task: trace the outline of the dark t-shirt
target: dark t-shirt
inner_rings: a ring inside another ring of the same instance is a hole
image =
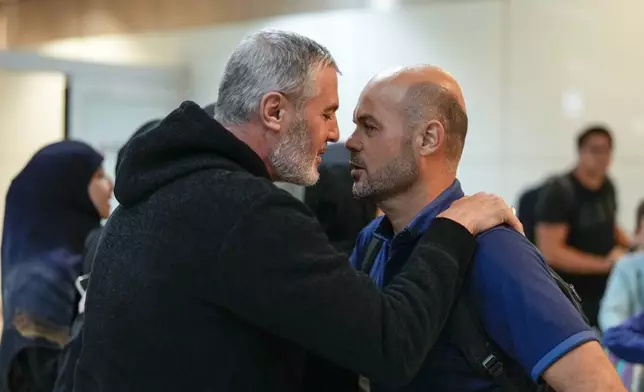
[[[568,225],[569,231],[567,242],[569,246],[584,252],[600,256],[607,256],[616,245],[616,238],[615,231],[617,206],[615,189],[611,181],[607,179],[599,190],[591,190],[585,187],[571,172],[554,180],[544,189],[537,207],[537,221],[547,223],[563,223]],[[584,310],[589,318],[592,325],[596,325],[599,305],[605,289],[608,275],[585,275],[571,274],[558,271],[566,281],[575,286],[583,301]]]

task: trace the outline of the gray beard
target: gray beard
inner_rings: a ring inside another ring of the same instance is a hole
[[[292,126],[288,131],[278,142],[276,146],[269,155],[268,159],[276,178],[280,181],[307,186],[313,185],[319,180],[319,174],[315,165],[317,154],[310,153],[311,149],[311,141],[308,134],[308,123],[304,117],[299,114]]]

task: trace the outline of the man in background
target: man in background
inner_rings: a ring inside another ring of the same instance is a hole
[[[450,322],[442,332],[415,379],[407,386],[396,389],[387,388],[374,381],[371,386],[371,392],[403,392],[446,391],[474,392],[506,389],[506,381],[519,390],[532,390],[544,380],[558,392],[624,391],[615,371],[602,350],[595,335],[552,276],[539,252],[524,236],[507,227],[498,227],[479,235],[472,268],[465,278],[463,296],[452,310]],[[364,89],[354,112],[356,129],[345,144],[350,148],[354,196],[376,201],[386,215],[377,219],[362,231],[352,257],[353,266],[369,274],[379,287],[385,288],[397,273],[406,266],[406,259],[423,233],[434,228],[437,216],[463,195],[456,173],[463,149],[468,126],[464,98],[456,80],[444,71],[432,66],[415,66],[387,72],[373,78]],[[482,345],[484,352],[471,361],[468,353]],[[466,327],[480,322],[482,331]]]
[[[578,162],[572,171],[552,180],[539,197],[536,213],[536,238],[538,246],[551,266],[561,275],[564,280],[573,285],[582,299],[583,309],[592,326],[596,326],[600,304],[613,263],[622,257],[631,244],[631,240],[616,223],[617,201],[615,188],[607,173],[612,159],[613,147],[613,138],[607,127],[595,126],[582,131],[577,140]]]

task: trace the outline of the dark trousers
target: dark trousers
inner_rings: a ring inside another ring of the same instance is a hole
[[[52,392],[57,378],[58,362],[60,351],[55,349],[35,347],[30,347],[23,350],[16,356],[11,365],[8,377],[9,392]]]

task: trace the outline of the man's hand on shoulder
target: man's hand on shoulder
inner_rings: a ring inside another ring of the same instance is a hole
[[[480,192],[470,196],[466,196],[456,201],[445,211],[438,216],[439,217],[450,219],[462,225],[474,235],[481,233],[502,224],[507,224],[523,234],[523,226],[515,214],[515,210],[505,202],[505,200],[499,196],[492,194]]]

